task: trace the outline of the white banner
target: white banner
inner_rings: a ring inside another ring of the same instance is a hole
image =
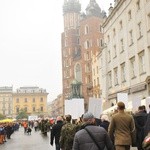
[[[150,102],[150,97],[147,97],[145,101],[145,107],[146,105],[147,114],[150,110],[149,108]]]
[[[132,111],[134,112],[138,111],[138,107],[141,106],[141,98],[139,97],[135,97],[132,102]]]
[[[84,99],[73,99],[69,100],[65,100],[65,115],[66,115],[70,114],[72,117],[72,119],[77,119],[82,116],[83,113],[84,115]]]
[[[38,116],[28,116],[28,120],[31,121],[38,120]]]
[[[128,94],[126,93],[117,93],[117,100],[118,102],[121,101],[125,104],[125,108],[128,108]]]
[[[96,118],[100,118],[100,116],[102,113],[102,100],[99,98],[89,98],[89,105],[88,112],[94,113],[93,114]]]

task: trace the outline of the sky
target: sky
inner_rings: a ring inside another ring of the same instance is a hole
[[[63,31],[63,15],[62,8],[64,0],[0,0],[0,87],[7,86],[13,86],[14,91],[18,88],[24,86],[37,86],[44,89],[48,92],[48,101],[51,101],[57,98],[58,95],[62,93],[62,84],[61,51],[61,34]],[[107,12],[110,5],[115,0],[96,0],[100,7]],[[82,6],[82,12],[84,11],[90,0],[79,0]]]

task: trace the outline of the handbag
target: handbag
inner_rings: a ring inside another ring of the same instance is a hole
[[[100,150],[102,150],[100,146],[99,146],[92,133],[86,128],[84,128],[90,136],[91,138],[97,146],[99,149]]]

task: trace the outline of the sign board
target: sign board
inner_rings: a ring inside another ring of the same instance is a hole
[[[72,119],[77,119],[82,116],[83,113],[84,115],[84,99],[81,99],[76,98],[69,100],[65,100],[65,115],[66,115],[70,114],[72,117]]]
[[[88,112],[94,113],[93,114],[96,118],[100,118],[100,116],[102,113],[102,100],[99,98],[89,98],[89,105]]]
[[[38,120],[38,116],[28,116],[28,120],[30,121],[34,120]]]
[[[135,112],[137,111],[139,106],[141,106],[141,98],[139,97],[135,97],[132,102],[132,111]]]
[[[150,112],[150,107],[149,109],[150,101],[150,97],[147,97],[145,101],[145,104],[147,112]]]
[[[126,93],[117,93],[117,100],[118,102],[121,101],[125,104],[125,108],[128,108],[128,94]]]

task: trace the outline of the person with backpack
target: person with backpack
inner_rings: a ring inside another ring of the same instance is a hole
[[[83,115],[83,124],[81,128],[82,129],[77,132],[76,133],[74,139],[73,146],[72,150],[103,150],[105,149],[110,150],[114,150],[114,147],[112,142],[106,130],[102,127],[98,126],[95,124],[95,120],[94,115],[90,112],[88,112]]]
[[[61,131],[60,142],[60,146],[61,150],[72,150],[73,143],[75,132],[76,134],[76,125],[71,123],[72,117],[71,115],[67,115],[66,118],[66,123],[62,126]]]

